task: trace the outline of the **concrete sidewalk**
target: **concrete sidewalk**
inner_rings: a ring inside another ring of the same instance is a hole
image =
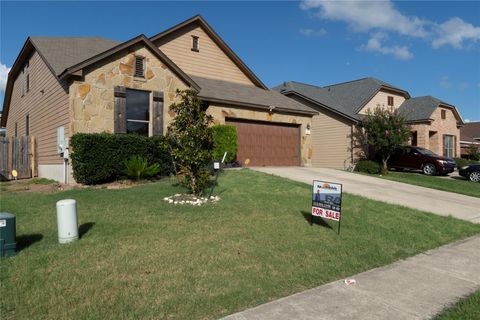
[[[345,192],[364,196],[372,199],[405,206],[424,211],[446,216],[451,215],[457,218],[476,223],[480,223],[480,198],[472,197],[455,193],[442,191],[399,182],[392,181],[334,169],[322,168],[298,167],[254,167],[253,170],[276,175],[309,184],[312,184],[312,179],[322,180],[341,183]],[[480,188],[479,184],[472,183],[472,188]]]
[[[224,320],[244,320],[251,319],[266,320],[319,319],[363,319],[367,320],[380,319],[428,319],[442,311],[445,307],[458,301],[460,297],[468,295],[480,289],[480,235],[468,239],[444,246],[392,264],[387,266],[374,269],[350,277],[356,280],[356,284],[347,286],[342,280],[334,282],[225,317]]]

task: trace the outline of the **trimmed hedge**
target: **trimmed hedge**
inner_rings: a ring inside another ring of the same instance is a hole
[[[236,161],[237,145],[237,134],[236,127],[231,125],[213,125],[212,128],[214,145],[213,156],[215,160],[219,161],[223,158],[224,152],[227,152],[227,156],[225,160],[226,163],[230,163]]]
[[[131,134],[122,134],[118,135],[105,133],[94,133],[90,134],[80,133],[72,135],[71,144],[73,151],[71,156],[72,160],[73,175],[76,181],[83,184],[96,184],[111,181],[117,179],[121,176],[124,169],[124,161],[136,155],[143,157],[151,164],[156,163],[160,165],[160,175],[170,175],[173,171],[171,158],[168,151],[163,137],[147,137]]]
[[[456,163],[458,168],[462,168],[461,167],[476,163],[479,163],[479,161],[472,160],[463,158],[454,158],[454,159]]]
[[[376,174],[380,173],[381,169],[381,168],[380,164],[374,161],[368,160],[360,160],[356,165],[355,170],[359,172],[363,172],[371,174]]]

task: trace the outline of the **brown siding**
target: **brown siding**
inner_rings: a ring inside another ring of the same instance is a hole
[[[217,79],[250,85],[254,85],[251,81],[225,53],[205,32],[202,28],[194,25],[190,25],[175,32],[165,38],[158,40],[155,44],[175,63],[185,72],[188,74]],[[199,36],[199,52],[192,51],[192,36]]]
[[[29,61],[30,87],[30,91],[21,97],[21,82],[23,77],[19,76],[15,79],[12,94],[9,112],[6,126],[7,132],[7,136],[13,136],[15,123],[18,122],[18,137],[26,134],[25,120],[27,113],[29,114],[30,134],[37,138],[38,152],[38,160],[39,164],[59,164],[63,162],[56,152],[56,144],[57,140],[56,133],[57,128],[61,126],[65,126],[65,133],[68,137],[69,120],[68,95],[66,83],[60,83],[41,58],[37,52],[34,52]]]

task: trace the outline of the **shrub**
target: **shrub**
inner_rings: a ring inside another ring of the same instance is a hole
[[[212,131],[210,125],[214,118],[206,113],[206,107],[198,97],[196,91],[188,89],[183,91],[177,90],[177,94],[180,98],[180,101],[171,105],[169,109],[177,114],[168,128],[167,137],[173,159],[177,170],[183,174],[183,182],[190,192],[196,195],[201,195],[210,182],[211,176],[208,167],[212,159],[213,144]]]
[[[237,134],[236,127],[231,125],[216,125],[212,127],[213,141],[213,159],[219,161],[223,158],[224,152],[228,152],[225,161],[227,163],[231,163],[236,160],[237,146]]]
[[[168,175],[173,172],[171,158],[166,146],[164,137],[146,137],[138,135],[128,134],[122,134],[94,133],[90,134],[82,133],[73,134],[71,141],[72,151],[72,160],[73,176],[77,182],[85,184],[96,184],[111,181],[118,178],[122,175],[124,168],[124,161],[135,155],[141,156],[146,159],[148,163],[158,163],[160,168],[159,175]]]
[[[136,155],[124,161],[124,167],[123,173],[129,178],[137,181],[141,179],[155,177],[159,173],[160,169],[159,164],[155,164],[149,165],[146,159],[140,156]]]
[[[469,165],[469,164],[478,163],[478,161],[466,159],[464,158],[454,158],[454,159],[456,163],[458,168]]]
[[[381,169],[381,168],[380,164],[374,161],[368,160],[360,160],[357,164],[355,168],[355,170],[359,172],[363,172],[371,174],[376,174],[380,173]]]

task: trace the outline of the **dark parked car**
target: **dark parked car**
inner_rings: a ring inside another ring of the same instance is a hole
[[[393,168],[399,170],[407,169],[412,170],[422,170],[425,175],[446,174],[453,172],[456,166],[456,162],[453,159],[440,156],[429,150],[420,147],[408,146],[396,150],[391,156],[388,163],[389,168]]]
[[[476,164],[471,164],[463,167],[459,169],[459,174],[464,177],[469,179],[474,182],[480,182],[480,163]]]

